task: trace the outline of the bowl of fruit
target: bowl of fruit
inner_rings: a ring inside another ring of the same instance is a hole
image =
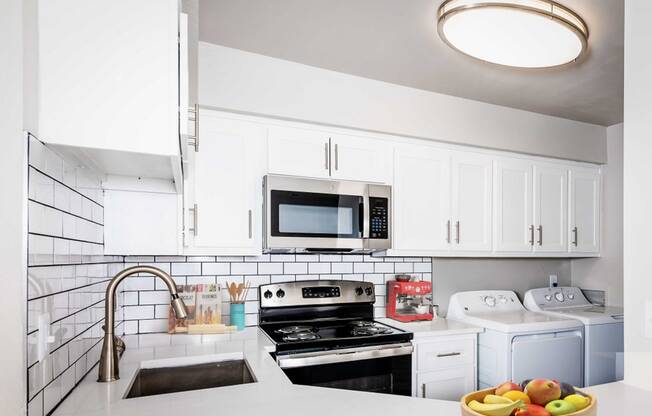
[[[501,384],[497,387],[478,391],[467,394],[461,400],[462,416],[597,416],[597,403],[595,397],[580,390],[567,383],[561,383],[554,380],[544,379],[524,380],[520,385],[510,381]]]

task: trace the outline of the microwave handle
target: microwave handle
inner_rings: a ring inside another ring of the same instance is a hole
[[[362,234],[363,239],[368,239],[370,236],[370,203],[369,192],[368,187],[363,196],[363,236]]]

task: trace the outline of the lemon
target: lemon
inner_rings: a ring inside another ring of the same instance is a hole
[[[566,396],[563,400],[571,403],[576,406],[577,411],[581,410],[587,407],[590,403],[590,399],[587,397],[577,394],[573,394]]]

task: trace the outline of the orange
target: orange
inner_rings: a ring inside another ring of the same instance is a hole
[[[502,395],[502,397],[505,397],[513,401],[521,400],[526,404],[531,404],[531,401],[529,397],[526,393],[517,390],[513,390],[507,392]]]

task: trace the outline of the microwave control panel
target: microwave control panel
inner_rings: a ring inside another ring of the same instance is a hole
[[[388,205],[389,200],[386,198],[369,197],[370,211],[370,238],[375,239],[388,239],[389,208]]]

